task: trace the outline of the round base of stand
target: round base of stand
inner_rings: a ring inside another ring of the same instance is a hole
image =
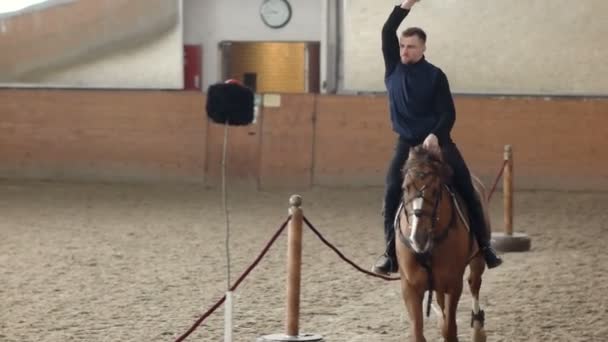
[[[323,341],[323,337],[319,335],[313,334],[303,334],[295,336],[291,336],[282,334],[275,334],[271,335],[268,335],[257,338],[257,342],[281,342],[283,341],[298,342],[302,341],[311,342]]]
[[[503,252],[522,252],[529,251],[531,247],[531,239],[525,234],[516,232],[511,235],[504,233],[492,233],[491,242],[492,246],[498,251]]]

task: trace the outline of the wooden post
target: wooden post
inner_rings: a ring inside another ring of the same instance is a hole
[[[287,291],[286,332],[287,336],[299,336],[299,318],[300,296],[301,274],[302,244],[302,236],[303,214],[301,207],[302,199],[299,195],[293,195],[290,199],[290,213],[292,216],[289,224],[288,237],[287,264],[288,262]]]
[[[506,145],[504,149],[504,160],[506,161],[503,180],[504,215],[505,233],[510,236],[513,235],[513,154],[511,145]]]
[[[297,195],[290,196],[290,207],[289,212],[291,216],[288,229],[287,265],[286,298],[286,334],[275,334],[262,336],[256,340],[259,342],[315,342],[323,341],[323,337],[316,334],[300,334],[299,329],[300,297],[302,256],[302,242],[303,212],[301,208],[302,200],[301,196]]]
[[[514,232],[513,225],[514,210],[513,209],[514,198],[513,175],[513,153],[511,145],[505,145],[504,150],[503,189],[504,221],[504,232],[492,232],[492,244],[495,249],[502,252],[516,252],[529,251],[531,248],[531,240],[525,233]]]

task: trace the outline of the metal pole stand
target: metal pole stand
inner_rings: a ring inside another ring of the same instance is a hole
[[[257,339],[258,342],[270,342],[289,341],[298,342],[303,341],[312,342],[323,341],[322,336],[314,334],[299,334],[299,314],[300,294],[301,272],[303,212],[301,208],[302,200],[301,196],[297,195],[293,195],[290,199],[290,209],[291,219],[289,225],[288,235],[287,266],[288,270],[287,285],[286,324],[286,334],[276,334],[263,336]]]
[[[529,251],[531,247],[531,240],[525,233],[513,233],[513,154],[511,145],[506,145],[504,151],[504,160],[506,161],[503,180],[504,219],[505,233],[493,233],[491,239],[492,246],[497,250],[503,252],[518,252]]]

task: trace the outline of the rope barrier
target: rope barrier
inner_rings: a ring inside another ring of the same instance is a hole
[[[260,253],[253,263],[248,267],[238,279],[235,284],[230,287],[230,291],[236,290],[241,283],[258,264],[278,238],[283,231],[286,227],[290,219],[289,216],[276,232]],[[226,299],[226,295],[225,295],[213,305],[213,307],[206,312],[183,334],[174,341],[179,342],[183,341],[193,332],[197,329],[200,324],[223,304]]]
[[[504,160],[503,164],[495,180],[491,190],[488,195],[487,200],[489,202],[491,200],[492,196],[496,189],[498,183],[504,172],[505,168],[505,167],[508,163],[508,160]]]
[[[400,280],[400,277],[391,277],[380,275],[364,269],[348,258],[336,247],[326,239],[312,223],[304,216],[303,220],[312,232],[328,247],[333,251],[344,261],[360,272],[370,276],[382,279],[386,281],[393,281]],[[235,291],[242,282],[259,263],[284,230],[291,219],[291,214],[282,224],[254,261],[242,274],[235,283],[230,287],[230,291]],[[174,341],[177,342],[182,342],[193,332],[214,312],[226,301],[226,294],[207,311],[183,334]],[[508,161],[505,160],[495,180],[491,190],[488,195],[487,199],[489,202],[496,189],[498,182],[502,176]]]
[[[310,222],[305,216],[304,221],[307,225],[320,240],[327,246],[331,249],[343,260],[349,264],[362,273],[388,281],[400,280],[400,278],[389,277],[377,274],[366,270],[359,266],[355,263],[349,259],[332,244],[326,239],[323,236]]]

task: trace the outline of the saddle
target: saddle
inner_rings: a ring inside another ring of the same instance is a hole
[[[472,251],[473,254],[477,252],[479,248],[475,237],[471,230],[469,216],[468,205],[461,195],[455,191],[452,185],[446,186],[446,188],[450,194],[454,205],[457,211],[459,217],[465,225],[467,230],[471,236],[471,241],[473,242]],[[475,194],[480,201],[482,208],[487,236],[491,236],[491,228],[488,214],[487,213],[487,204],[485,200],[485,191],[483,185],[479,179],[472,175],[471,179],[475,190]]]

